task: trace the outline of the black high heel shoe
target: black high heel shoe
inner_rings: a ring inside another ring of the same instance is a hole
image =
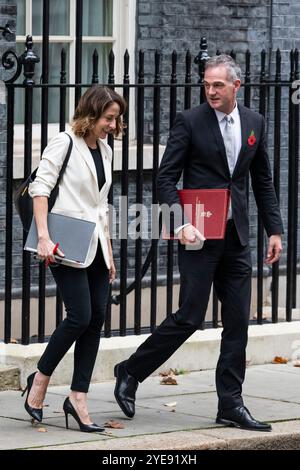
[[[27,377],[27,383],[26,387],[22,393],[23,397],[25,393],[27,390],[27,395],[24,406],[29,415],[35,420],[39,422],[41,422],[43,417],[43,409],[34,408],[28,405],[28,398],[30,391],[31,390],[35,375],[38,372],[35,372],[33,373]]]
[[[66,424],[66,429],[69,429],[68,424],[68,414],[72,415],[79,425],[80,431],[85,432],[102,432],[106,430],[94,423],[90,424],[86,424],[82,423],[76,411],[68,397],[64,400],[63,409],[65,414]]]

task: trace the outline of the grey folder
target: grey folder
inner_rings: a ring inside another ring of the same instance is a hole
[[[48,229],[51,240],[55,243],[59,243],[59,249],[61,249],[65,256],[65,258],[56,257],[57,259],[72,262],[78,264],[84,264],[86,260],[96,223],[54,213],[48,213]],[[25,245],[23,249],[32,252],[36,252],[37,250],[38,239],[36,226],[34,218],[33,218]]]

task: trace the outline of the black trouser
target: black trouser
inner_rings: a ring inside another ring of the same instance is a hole
[[[44,353],[38,363],[38,369],[47,376],[51,376],[56,367],[75,341],[74,360],[74,370],[71,389],[75,391],[84,392],[88,391],[89,386],[99,346],[101,329],[105,319],[109,287],[109,273],[104,260],[101,248],[99,243],[95,258],[92,264],[86,268],[74,268],[63,265],[51,268],[52,273],[64,301],[67,316],[59,325],[52,335]]]
[[[222,304],[221,316],[224,329],[222,334],[221,351],[216,372],[216,384],[219,401],[219,408],[225,409],[243,404],[241,395],[245,372],[245,354],[250,307],[251,287],[251,258],[249,245],[244,247],[240,244],[234,223],[230,220],[227,224],[225,240],[207,240],[201,250],[195,251],[186,250],[183,245],[179,244],[178,253],[179,267],[181,279],[179,302],[179,308],[177,312],[168,316],[153,333],[137,350],[129,359],[127,363],[128,372],[141,382],[161,365],[198,329],[205,318],[212,282],[214,283],[218,297]]]

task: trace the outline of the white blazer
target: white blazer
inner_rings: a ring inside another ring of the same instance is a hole
[[[51,212],[75,217],[94,222],[96,225],[86,262],[84,265],[69,264],[74,267],[85,268],[91,264],[97,251],[98,239],[100,241],[105,262],[109,270],[110,264],[108,245],[109,232],[108,227],[108,194],[112,179],[112,151],[109,145],[103,140],[99,139],[99,145],[102,157],[106,181],[99,193],[97,175],[94,160],[88,147],[83,138],[76,136],[71,130],[67,132],[73,140],[73,147],[68,164],[59,185],[59,193]],[[29,186],[30,197],[41,196],[49,197],[51,192],[55,185],[66,155],[70,141],[66,133],[61,132],[49,142],[43,153],[35,179]]]

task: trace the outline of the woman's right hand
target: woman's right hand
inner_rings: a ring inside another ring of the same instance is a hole
[[[38,241],[37,250],[37,254],[38,258],[42,261],[48,260],[50,262],[54,262],[56,261],[53,252],[55,245],[49,237],[40,237]],[[65,256],[63,252],[59,249],[58,248],[55,254],[56,254],[61,257]]]

